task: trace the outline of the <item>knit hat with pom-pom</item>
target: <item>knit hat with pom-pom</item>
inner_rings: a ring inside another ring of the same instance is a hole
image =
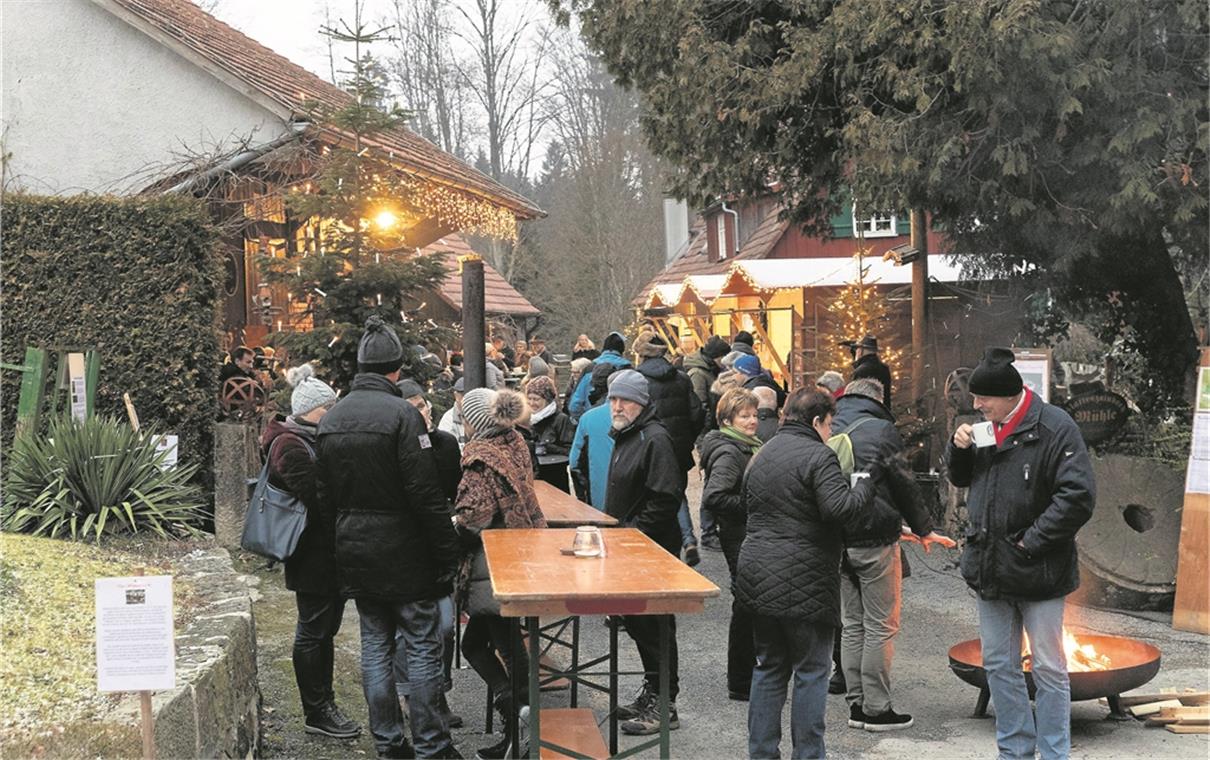
[[[462,400],[462,418],[470,425],[476,437],[492,435],[514,427],[523,419],[528,411],[526,400],[522,394],[507,389],[495,390],[484,388],[476,388],[466,393]]]
[[[335,391],[327,384],[315,377],[315,371],[312,365],[304,364],[297,367],[291,368],[287,373],[287,380],[294,389],[291,396],[291,411],[294,416],[304,415],[317,408],[335,403],[337,399]]]

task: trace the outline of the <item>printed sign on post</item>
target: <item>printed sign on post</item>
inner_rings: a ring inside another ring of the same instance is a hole
[[[155,446],[157,454],[166,452],[164,458],[160,463],[161,469],[167,470],[176,467],[178,463],[178,446],[179,438],[175,435],[160,435],[156,437],[156,442]]]
[[[96,631],[96,653],[99,691],[162,691],[176,688],[172,576],[140,576],[135,577],[99,578],[95,579]]]
[[[1052,354],[1050,349],[1044,348],[1014,348],[1015,359],[1014,365],[1019,373],[1025,386],[1035,393],[1045,402],[1050,403],[1050,383]]]
[[[71,417],[82,422],[87,419],[87,399],[85,357],[84,353],[68,353],[67,358],[67,370]]]

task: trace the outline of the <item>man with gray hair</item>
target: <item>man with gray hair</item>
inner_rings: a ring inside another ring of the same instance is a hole
[[[893,416],[883,403],[884,389],[878,379],[864,378],[850,382],[837,402],[837,411],[832,424],[833,435],[845,434],[851,440],[855,473],[869,470],[877,461],[885,477],[876,484],[875,496],[861,518],[846,524],[841,584],[842,621],[841,658],[850,711],[849,726],[875,732],[909,728],[913,723],[911,715],[896,713],[892,707],[889,683],[894,638],[898,632],[901,601],[902,565],[898,544],[905,520],[927,550],[935,543],[952,549],[954,541],[934,532],[931,517],[910,473],[902,462],[903,443],[896,429]]]
[[[831,394],[834,398],[838,398],[842,395],[844,386],[844,378],[838,371],[830,370],[821,374],[815,381],[816,387]]]
[[[609,471],[605,511],[624,526],[637,528],[674,556],[679,556],[682,535],[676,518],[684,490],[683,472],[671,436],[656,415],[646,377],[636,370],[625,369],[610,376],[608,394],[614,449]],[[617,708],[623,733],[641,735],[659,732],[659,704],[660,626],[662,617],[666,618],[669,628],[669,679],[670,728],[679,728],[675,701],[679,688],[675,616],[634,615],[623,616],[626,632],[636,643],[645,674],[644,684],[634,703]]]

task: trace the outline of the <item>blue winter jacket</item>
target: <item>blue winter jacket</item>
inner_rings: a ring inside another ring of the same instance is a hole
[[[589,400],[589,394],[591,387],[591,372],[585,372],[575,390],[568,405],[568,412],[571,417],[577,419],[591,408]],[[593,365],[606,363],[625,368],[632,366],[631,362],[615,351],[607,350],[594,360]]]
[[[609,434],[611,426],[611,414],[608,404],[601,404],[584,413],[578,423],[569,457],[571,468],[582,476],[587,475],[592,506],[602,511],[605,509],[606,489],[614,444],[614,440]]]

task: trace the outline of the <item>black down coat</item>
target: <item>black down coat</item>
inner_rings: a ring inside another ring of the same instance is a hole
[[[902,525],[905,520],[917,536],[924,536],[933,530],[932,520],[912,476],[898,458],[904,448],[892,415],[881,402],[865,396],[846,394],[837,400],[837,410],[832,423],[833,436],[852,428],[849,436],[853,449],[856,471],[868,471],[876,461],[884,464],[884,477],[875,491],[875,498],[856,524],[845,529],[845,544],[849,547],[867,547],[888,546],[899,541]]]
[[[752,446],[727,436],[719,430],[712,430],[704,436],[700,447],[701,465],[705,478],[702,494],[701,507],[710,511],[719,522],[742,527],[748,519],[742,497],[742,482],[744,473],[753,455]]]
[[[971,488],[966,502],[970,521],[959,566],[965,580],[983,599],[1044,600],[1066,596],[1080,585],[1075,533],[1090,519],[1095,502],[1095,485],[1091,462],[1079,430],[1067,413],[1031,394],[1030,404],[1017,428],[997,447],[957,449],[951,440],[946,452],[949,479],[955,486]]]
[[[843,547],[842,528],[857,519],[873,498],[873,484],[882,477],[878,467],[851,491],[835,454],[808,423],[787,420],[769,443],[765,444],[753,458],[744,477],[743,496],[748,514],[747,534],[740,552],[734,588],[735,599],[747,610],[758,615],[799,620],[836,627],[840,625],[840,560]]]
[[[347,396],[322,418],[318,431],[318,486],[321,505],[335,515],[335,553],[342,580],[342,591],[351,598],[372,597],[402,602],[434,599],[450,594],[459,559],[459,549],[424,420],[419,411],[402,399],[396,386],[380,374],[358,373]]]
[[[606,496],[606,513],[618,519],[621,525],[638,529],[672,554],[678,556],[681,548],[681,536],[677,516],[685,486],[684,473],[678,470],[678,463],[671,438],[664,425],[655,417],[653,407],[649,404],[633,423],[620,431],[611,429],[609,434],[615,441],[610,463]]]
[[[683,473],[687,473],[693,466],[693,445],[704,425],[705,411],[687,374],[674,366],[663,357],[646,358],[636,369],[647,378],[650,401],[647,408],[654,408],[656,417],[661,421],[671,437],[676,455]]]

